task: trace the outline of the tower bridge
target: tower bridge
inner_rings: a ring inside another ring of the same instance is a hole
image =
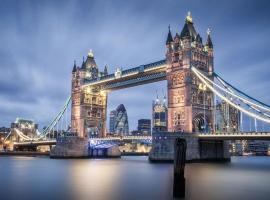
[[[194,143],[193,149],[197,152],[195,158],[198,158],[199,140],[218,141],[221,149],[227,145],[225,140],[244,139],[269,139],[270,133],[266,132],[257,133],[257,120],[270,125],[270,106],[246,94],[227,82],[219,75],[214,71],[214,48],[210,31],[207,31],[206,40],[204,44],[201,36],[196,30],[190,13],[186,18],[182,30],[173,37],[170,27],[167,35],[165,59],[124,70],[119,68],[113,73],[109,74],[107,65],[102,71],[97,65],[92,50],[88,54],[87,59],[82,62],[81,67],[74,63],[72,74],[72,80],[71,95],[65,103],[62,109],[43,132],[37,137],[33,139],[16,130],[15,134],[19,135],[22,140],[38,144],[39,141],[47,138],[55,129],[63,119],[70,104],[71,106],[71,127],[66,127],[66,130],[76,133],[83,140],[88,140],[89,136],[97,138],[95,140],[106,141],[128,139],[129,136],[121,138],[106,138],[106,119],[107,111],[108,93],[113,91],[159,81],[166,80],[167,84],[168,110],[167,120],[168,124],[168,133],[157,133],[157,136],[153,135],[152,141],[154,146],[153,151],[158,151],[167,142],[160,142],[176,136],[190,138],[191,143]],[[221,99],[227,107],[223,114],[226,122],[220,131],[218,124],[220,119],[217,116],[217,110],[216,99]],[[255,131],[251,133],[243,132],[243,115],[255,120]],[[230,115],[230,110],[233,110],[235,116]],[[142,138],[131,138],[134,140],[139,140]]]

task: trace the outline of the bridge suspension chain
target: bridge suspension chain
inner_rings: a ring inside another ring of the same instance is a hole
[[[254,104],[258,107],[259,107],[258,105],[233,93],[225,89],[218,85],[208,78],[198,70],[194,67],[192,67],[192,70],[194,73],[199,79],[201,81],[205,84],[207,88],[208,88],[215,94],[227,103],[235,108],[240,111],[252,117],[265,122],[268,123],[270,123],[270,118],[264,114],[263,116],[256,113],[251,112],[244,108],[234,102],[232,98],[229,98],[225,95],[220,92],[216,89],[213,87],[215,86],[226,93],[231,95],[238,99],[240,99],[245,102],[248,102]]]
[[[225,84],[227,88],[231,88],[239,93],[244,96],[258,103],[257,105],[258,107],[258,104],[262,105],[262,108],[267,110],[270,111],[270,106],[260,101],[259,100],[252,97],[241,91],[229,83],[223,79],[216,73],[214,71],[214,75],[219,81],[223,82],[224,86]],[[260,105],[259,107],[261,107]]]
[[[47,134],[48,135],[50,136],[53,130],[53,136],[55,131],[54,132],[55,127],[59,127],[58,124],[60,121],[61,119],[63,122],[63,118],[64,114],[66,114],[65,119],[67,125],[67,111],[71,100],[71,96],[69,96],[61,110],[56,116],[50,123],[48,127],[41,133],[37,130],[37,133],[38,137],[34,138],[32,138],[26,135],[17,128],[14,128],[14,131],[17,136],[23,140],[28,141],[37,141],[46,138]],[[11,136],[12,132],[10,132],[6,137],[4,140],[5,141]],[[57,130],[57,135],[58,137],[59,130]],[[63,125],[61,122],[61,129]],[[68,124],[66,129],[68,129]]]
[[[39,139],[46,137],[47,135],[51,133],[52,129],[54,131],[55,126],[57,126],[59,122],[62,118],[64,114],[68,108],[69,105],[71,100],[71,96],[69,96],[61,110],[57,115],[51,122],[48,127],[44,130],[38,138]],[[54,132],[53,133],[54,135]]]
[[[236,95],[235,92],[229,87],[228,86],[224,81],[222,78],[221,80],[219,76],[217,77],[216,77],[218,81],[222,84],[224,88],[226,88],[227,92],[228,90],[231,95],[231,93],[235,94],[234,96],[236,96],[241,102],[246,104],[249,108],[254,110],[260,114],[262,114],[268,117],[270,117],[270,115],[264,112],[267,111],[270,112],[270,109],[266,108],[269,107],[265,104],[251,97],[250,98],[255,101],[258,102],[258,103],[257,104],[244,98],[240,96]],[[264,111],[259,110],[261,109],[256,108],[258,107],[264,110],[266,111]],[[220,89],[224,90],[224,89],[217,85]],[[263,104],[263,106],[259,105],[258,104]],[[240,90],[236,89],[238,93],[238,91]],[[248,94],[247,96],[249,97]],[[250,105],[251,104],[253,105]],[[267,107],[264,107],[265,106]]]
[[[235,93],[225,85],[223,79],[221,82],[223,86],[224,83],[224,88],[217,84],[213,81],[206,77],[203,73],[198,70],[194,68],[194,71],[195,69],[197,73],[207,81],[215,86],[221,90],[227,93],[227,94],[232,96],[240,100],[244,103],[246,104],[253,109],[254,109],[258,112],[263,112],[256,108],[254,108],[254,106],[270,112],[270,106],[267,108],[251,101],[238,95]],[[270,117],[270,115],[269,115],[265,113],[265,116]],[[218,80],[220,80],[219,78]],[[254,99],[253,97],[252,99]],[[265,103],[264,105],[266,105]],[[252,105],[249,105],[250,104]]]

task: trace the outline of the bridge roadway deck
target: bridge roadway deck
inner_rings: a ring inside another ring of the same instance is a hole
[[[270,140],[270,132],[244,132],[242,133],[233,133],[229,134],[227,133],[207,134],[194,134],[195,137],[197,137],[202,140]],[[151,141],[152,140],[152,136],[126,136],[122,137],[116,137],[96,138],[90,138],[90,140],[95,141],[131,141],[138,140],[136,141],[145,140]],[[23,146],[34,145],[38,146],[47,145],[53,145],[57,144],[55,139],[51,140],[31,141],[19,142],[15,142],[14,145],[17,146]]]
[[[270,140],[270,132],[241,132],[237,133],[225,133],[207,134],[198,134],[198,138],[204,140]]]
[[[123,137],[115,137],[97,138],[90,138],[90,140],[97,141],[124,141],[141,140],[152,140],[152,137],[150,136],[125,136]],[[23,146],[34,145],[38,146],[47,145],[55,145],[56,143],[56,139],[51,139],[53,140],[41,140],[37,141],[33,140],[34,141],[15,142],[14,143],[15,146]]]

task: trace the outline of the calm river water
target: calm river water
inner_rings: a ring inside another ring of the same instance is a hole
[[[95,160],[85,159],[63,160],[54,160],[44,157],[0,157],[0,200],[53,200],[55,199],[60,200],[64,199],[69,200],[163,200],[172,199],[172,180],[173,164],[150,164],[146,157],[122,157],[122,159],[99,159]],[[186,199],[194,199],[209,200],[213,199],[224,200],[243,199],[270,200],[270,157],[233,157],[231,163],[224,164],[202,163],[186,164]]]

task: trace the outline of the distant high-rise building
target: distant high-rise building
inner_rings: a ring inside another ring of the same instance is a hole
[[[166,97],[164,96],[163,100],[160,100],[157,95],[157,97],[155,101],[154,100],[152,105],[153,125],[153,131],[157,131],[155,132],[162,131],[167,131],[167,110],[166,101]]]
[[[110,133],[114,133],[115,131],[115,127],[116,117],[117,113],[116,110],[112,110],[110,113],[110,114],[109,129]]]
[[[138,131],[142,134],[146,135],[150,135],[151,133],[151,120],[149,119],[139,119],[138,122]]]
[[[129,133],[128,117],[127,112],[123,104],[121,104],[117,107],[116,112],[116,114],[114,128],[114,132],[118,135],[128,135]]]

